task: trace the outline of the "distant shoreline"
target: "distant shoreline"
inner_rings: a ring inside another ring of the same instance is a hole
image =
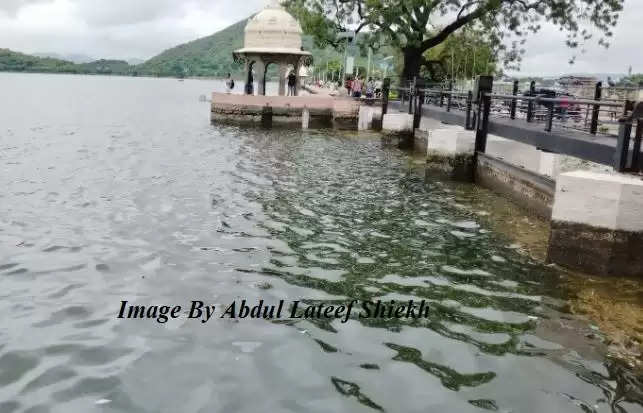
[[[54,75],[83,76],[112,77],[137,78],[164,79],[187,80],[225,80],[225,77],[197,76],[190,76],[182,78],[170,76],[132,75],[122,74],[112,74],[90,73],[80,73],[58,72],[21,71],[16,71],[0,70],[0,74],[6,73],[15,74]],[[235,80],[242,78],[238,78],[233,76]]]

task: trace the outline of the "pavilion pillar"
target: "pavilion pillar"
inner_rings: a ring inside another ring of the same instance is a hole
[[[266,65],[262,60],[258,59],[255,63],[256,73],[257,71],[258,77],[257,81],[258,83],[258,95],[266,95],[265,88]]]
[[[295,96],[299,96],[299,93],[301,86],[300,72],[303,60],[303,59],[299,58],[294,66],[295,68],[296,81],[295,92]]]
[[[252,62],[251,62],[246,59],[245,66],[246,79],[244,91],[245,94],[249,95],[253,94],[253,90],[252,71],[253,66]]]
[[[286,94],[286,77],[288,66],[286,62],[283,62],[279,63],[279,93],[278,91],[279,96],[285,96]]]

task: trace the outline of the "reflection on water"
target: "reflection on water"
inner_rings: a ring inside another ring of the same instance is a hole
[[[331,131],[259,130],[209,125],[207,107],[197,97],[220,85],[210,82],[84,77],[1,75],[0,85],[13,99],[0,102],[0,184],[6,189],[0,196],[0,313],[5,315],[0,334],[0,411],[234,411],[389,411],[642,412],[641,384],[603,356],[601,341],[584,337],[585,324],[569,314],[567,300],[571,292],[559,273],[520,253],[518,245],[489,222],[487,212],[495,207],[470,194],[471,188],[430,177],[410,165],[407,155],[382,145],[377,135],[356,135]],[[205,325],[182,318],[161,325],[151,320],[116,320],[121,299],[144,305],[186,305],[194,298],[221,306],[241,298],[275,303],[281,299],[318,303],[342,303],[352,300],[427,300],[432,306],[427,319],[275,320],[213,320]]]

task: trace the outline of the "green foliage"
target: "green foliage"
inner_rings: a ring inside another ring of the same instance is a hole
[[[118,60],[98,60],[93,62],[81,64],[75,64],[68,61],[52,58],[43,58],[12,51],[8,49],[0,49],[0,71],[25,72],[52,73],[98,74],[109,74],[128,75],[133,74],[135,68],[124,61]]]
[[[235,49],[243,48],[244,30],[247,20],[243,20],[232,25],[215,34],[192,41],[169,49],[136,67],[139,74],[151,76],[169,76],[176,77],[191,76],[203,76],[222,77],[230,73],[240,75],[243,69],[241,65],[234,62],[232,54]]]
[[[5,49],[0,49],[0,71],[29,72],[62,73],[77,73],[77,68],[72,62],[51,58],[42,58],[31,56]]]
[[[636,86],[643,85],[643,73],[638,73],[640,74],[634,74],[630,76],[626,77],[622,79],[618,82],[619,86]]]
[[[480,30],[472,29],[468,30],[464,29],[451,35],[442,43],[430,49],[424,53],[425,60],[430,63],[424,75],[440,81],[448,78],[460,79],[471,78],[481,74],[498,74],[496,51],[492,42],[488,40]]]

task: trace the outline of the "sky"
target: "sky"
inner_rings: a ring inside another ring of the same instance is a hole
[[[96,58],[147,59],[170,47],[211,34],[251,15],[267,4],[266,0],[42,0],[0,0],[0,47],[28,53],[56,53],[61,55],[82,54]],[[539,34],[529,36],[520,75],[555,75],[563,73],[625,73],[631,65],[634,72],[643,72],[643,0],[627,0],[609,49],[604,49],[593,41],[586,45],[586,53],[579,54],[564,46],[565,36],[551,25],[545,25]],[[570,66],[567,61],[576,53],[576,63]]]

